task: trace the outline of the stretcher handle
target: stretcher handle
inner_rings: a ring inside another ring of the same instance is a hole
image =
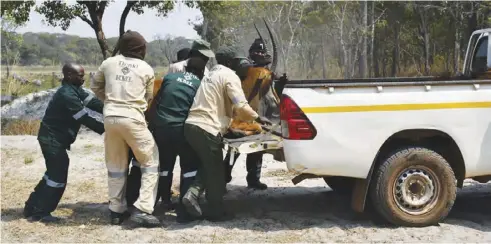
[[[261,128],[266,131],[272,134],[277,136],[282,137],[282,134],[281,133],[276,131],[275,129],[281,125],[277,124],[276,124],[270,127],[265,125],[261,124]]]

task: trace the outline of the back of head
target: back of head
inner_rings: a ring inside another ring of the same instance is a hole
[[[184,48],[180,49],[177,53],[177,62],[183,61],[184,60],[188,58],[190,50],[192,49],[189,48]]]
[[[123,56],[128,57],[135,58],[143,60],[145,56],[146,52],[146,41],[143,36],[139,33],[138,32],[129,30],[120,37],[119,43],[120,51]]]
[[[195,74],[200,80],[203,78],[206,65],[206,61],[203,60],[203,59],[196,57],[192,57],[188,59],[186,68],[185,68],[187,73],[188,72]]]
[[[215,56],[218,64],[226,66],[234,70],[239,67],[240,60],[244,59],[246,58],[242,50],[242,49],[239,48],[235,46],[221,46],[217,51]]]

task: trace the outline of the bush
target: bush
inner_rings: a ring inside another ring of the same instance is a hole
[[[7,119],[3,119],[1,125],[1,135],[37,135],[39,130],[40,124],[40,120],[27,120],[13,119],[11,120]]]

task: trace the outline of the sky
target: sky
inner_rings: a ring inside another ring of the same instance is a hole
[[[175,36],[182,36],[188,38],[197,38],[198,35],[188,23],[191,19],[193,22],[203,17],[199,9],[192,9],[182,4],[177,4],[172,12],[165,17],[158,17],[156,10],[146,10],[143,15],[138,15],[134,12],[130,12],[126,21],[125,29],[135,30],[141,33],[147,41],[151,41],[155,39],[155,35],[159,35],[163,37],[167,35]],[[95,37],[95,33],[89,25],[78,18],[73,21],[68,29],[64,31],[59,27],[52,27],[43,23],[43,16],[32,10],[30,14],[30,18],[26,25],[16,30],[21,33],[28,32],[39,32],[62,33],[84,37]],[[121,14],[126,4],[126,0],[116,0],[106,8],[103,18],[103,30],[107,38],[119,36],[119,23]]]

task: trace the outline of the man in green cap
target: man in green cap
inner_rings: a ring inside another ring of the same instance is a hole
[[[193,41],[191,48],[189,52],[188,58],[184,60],[170,65],[167,73],[169,74],[172,73],[185,72],[185,68],[187,64],[188,59],[194,57],[200,58],[206,63],[208,62],[209,58],[215,57],[213,51],[211,51],[210,45],[211,44],[206,41],[197,39],[197,40]],[[205,66],[205,76],[208,72],[208,70]]]
[[[244,121],[250,121],[254,120],[260,123],[270,123],[267,119],[260,117],[249,105],[243,91],[240,79],[234,70],[239,66],[239,62],[244,56],[238,48],[232,47],[221,47],[215,54],[217,63],[203,79],[194,99],[184,126],[184,136],[191,147],[197,154],[200,164],[195,182],[185,194],[182,201],[189,213],[198,216],[203,215],[198,200],[201,192],[206,188],[206,197],[209,208],[202,217],[210,221],[222,221],[232,219],[233,215],[225,211],[223,200],[225,189],[225,181],[223,159],[223,149],[222,135],[228,130],[232,117],[237,117]]]
[[[185,60],[171,64],[168,70],[167,74],[178,73],[182,74],[182,73],[186,72],[188,63],[191,58],[196,59],[200,59],[206,64],[210,58],[216,57],[210,47],[210,43],[203,40],[194,40],[188,55]],[[157,201],[161,198],[162,200],[162,204],[161,206],[165,209],[169,209],[173,208],[171,200],[171,189],[173,178],[173,171],[175,163],[169,163],[165,162],[166,167],[160,167],[159,178],[159,191]],[[208,74],[208,69],[205,67],[204,75]]]

